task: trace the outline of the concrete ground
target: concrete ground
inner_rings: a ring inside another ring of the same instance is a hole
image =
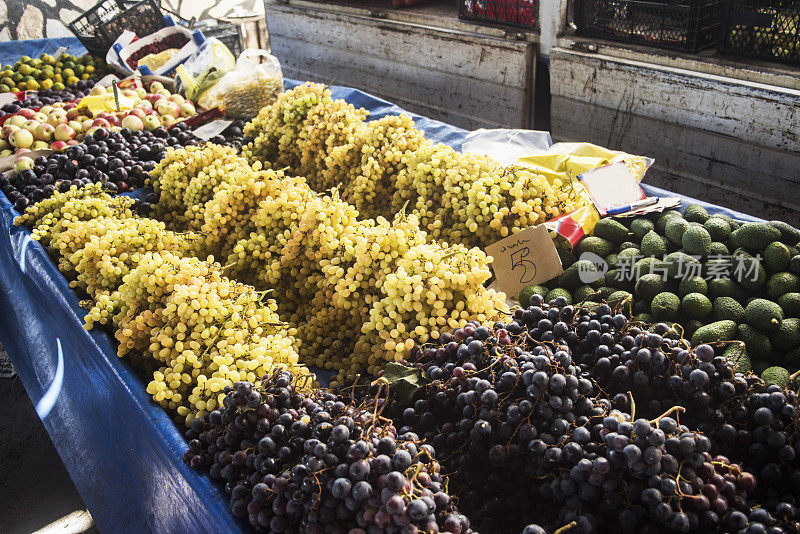
[[[0,378],[0,468],[0,531],[6,534],[29,533],[97,533],[96,528],[52,443],[19,379],[15,378]]]

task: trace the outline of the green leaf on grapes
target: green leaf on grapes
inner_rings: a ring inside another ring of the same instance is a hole
[[[386,366],[382,376],[388,384],[390,392],[401,402],[406,403],[410,403],[417,391],[429,381],[422,371],[418,368],[410,367],[394,362],[389,362]]]

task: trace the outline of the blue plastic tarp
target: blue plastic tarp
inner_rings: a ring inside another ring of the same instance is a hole
[[[111,339],[101,331],[86,332],[82,326],[84,313],[77,297],[39,243],[31,239],[27,228],[12,226],[17,213],[0,192],[0,338],[78,490],[101,532],[233,532],[246,529],[246,525],[230,515],[227,499],[221,487],[181,462],[180,457],[187,446],[180,430],[145,391],[145,383],[125,361],[118,358]],[[403,112],[401,108],[355,89],[332,87],[333,96],[369,110],[372,118]],[[412,114],[416,124],[431,139],[459,149],[467,131]],[[744,219],[749,217],[713,206],[711,210]],[[649,194],[667,194],[661,190],[646,188]]]
[[[68,47],[67,52],[73,55],[78,56],[85,54],[87,50],[80,42],[77,37],[62,37],[64,38],[42,39],[37,39],[17,41],[8,41],[0,42],[0,65],[14,64],[21,56],[28,56],[32,58],[39,57],[42,53],[54,54],[61,46]]]

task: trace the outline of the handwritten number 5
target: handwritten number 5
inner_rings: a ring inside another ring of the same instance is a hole
[[[529,283],[536,277],[536,266],[534,262],[530,260],[524,259],[529,253],[529,247],[525,247],[513,252],[510,256],[511,260],[511,266],[512,270],[516,270],[518,266],[522,268],[522,273],[520,277],[520,283]]]

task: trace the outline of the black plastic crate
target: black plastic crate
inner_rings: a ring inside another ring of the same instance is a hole
[[[69,24],[70,29],[87,49],[90,53],[104,57],[111,46],[119,35],[125,30],[131,30],[141,37],[155,32],[165,27],[164,16],[158,3],[153,0],[146,0],[135,2],[120,0],[103,0],[82,14]]]
[[[240,28],[237,24],[227,23],[205,26],[201,29],[205,38],[214,37],[220,40],[233,54],[236,58],[240,55],[243,49]]]
[[[735,55],[793,63],[800,63],[800,0],[729,0],[728,9],[723,20],[723,33],[719,48],[721,52]]]
[[[537,29],[537,14],[538,0],[459,0],[459,17],[464,19],[511,25],[531,29]]]
[[[637,0],[575,0],[575,20],[580,35],[589,36],[678,50],[693,52],[717,44],[725,6],[725,0],[675,0],[663,2],[657,2]]]

